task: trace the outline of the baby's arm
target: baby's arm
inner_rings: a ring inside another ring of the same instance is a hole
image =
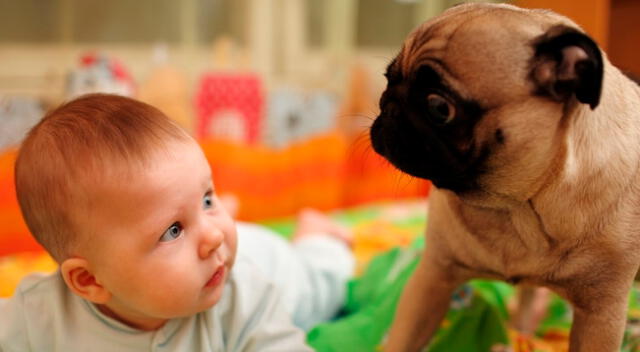
[[[314,221],[315,226],[301,226],[306,231],[300,231],[294,243],[290,243],[269,229],[254,224],[238,223],[238,257],[244,257],[256,265],[261,273],[275,283],[283,294],[285,307],[293,317],[294,324],[306,330],[333,317],[344,304],[347,284],[352,275],[355,261],[352,253],[344,240],[329,234],[329,230],[317,225],[319,221]],[[310,224],[310,222],[301,221],[300,223]]]

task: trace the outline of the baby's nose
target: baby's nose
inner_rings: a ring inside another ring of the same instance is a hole
[[[208,226],[203,229],[200,237],[199,250],[199,256],[204,259],[212,255],[220,246],[224,240],[224,233],[219,228],[215,227]]]

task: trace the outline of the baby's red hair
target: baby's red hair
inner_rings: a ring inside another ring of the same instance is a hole
[[[113,175],[113,169],[132,171],[132,166],[143,166],[151,154],[166,149],[168,142],[178,140],[190,140],[190,136],[156,108],[136,100],[116,95],[93,94],[86,95],[64,104],[50,112],[30,131],[21,146],[15,167],[15,178],[17,195],[21,210],[28,227],[35,238],[52,256],[56,261],[61,262],[68,257],[79,231],[74,220],[79,209],[90,205],[91,199],[85,197],[92,181]]]

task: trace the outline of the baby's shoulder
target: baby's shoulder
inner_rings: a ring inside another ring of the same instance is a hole
[[[18,295],[27,296],[35,296],[41,294],[59,293],[61,289],[66,290],[66,286],[59,272],[48,273],[34,273],[27,276],[20,282],[15,291],[14,296]]]
[[[0,350],[20,350],[29,346],[29,333],[32,324],[48,326],[47,322],[59,307],[64,306],[64,299],[66,292],[66,286],[58,273],[50,274],[38,274],[30,275],[22,280],[11,297],[0,300]]]
[[[61,276],[57,272],[52,274],[36,273],[30,275],[24,278],[15,289],[13,296],[1,300],[0,308],[0,312],[4,313],[11,312],[13,308],[19,306],[21,311],[27,309],[35,303],[42,301],[51,301],[60,299],[67,294],[67,288]],[[6,314],[0,314],[1,316],[6,317]],[[2,319],[3,323],[7,319]]]

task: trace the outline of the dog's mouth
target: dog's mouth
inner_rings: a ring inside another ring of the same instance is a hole
[[[400,170],[412,176],[430,180],[436,187],[450,190],[457,193],[467,192],[477,188],[477,179],[480,173],[479,165],[486,156],[486,152],[481,152],[473,161],[469,160],[474,151],[469,151],[467,155],[458,155],[457,151],[445,143],[431,130],[418,130],[412,126],[405,126],[384,115],[380,115],[374,122],[370,130],[370,136],[373,148],[377,153],[384,157],[393,165]]]
[[[407,76],[403,75],[395,60],[387,67],[387,87],[380,97],[381,112],[372,125],[370,135],[374,150],[403,172],[416,177],[430,180],[436,187],[447,189],[459,193],[478,189],[478,179],[488,154],[488,149],[481,150],[474,145],[474,127],[487,111],[478,102],[461,97],[455,90],[451,89],[438,71],[427,64],[421,66]]]

